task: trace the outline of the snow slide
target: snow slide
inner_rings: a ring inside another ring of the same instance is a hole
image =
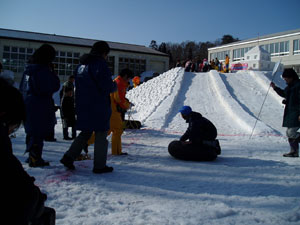
[[[263,110],[259,118],[257,118],[261,106],[269,88],[269,84],[271,79],[270,73],[262,72],[247,71],[235,73],[222,74],[213,70],[207,73],[187,73],[181,68],[175,68],[153,79],[130,91],[127,96],[135,105],[131,115],[135,119],[141,120],[144,125],[151,128],[183,132],[187,126],[181,117],[178,111],[182,105],[190,105],[193,110],[201,113],[215,124],[220,134],[227,135],[250,135],[257,120],[258,119],[253,135],[284,135],[284,130],[281,126],[283,111],[282,99],[272,90],[270,90],[264,106],[268,110]],[[284,86],[280,78],[274,81],[280,86]]]

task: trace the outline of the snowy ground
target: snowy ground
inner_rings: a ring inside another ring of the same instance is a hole
[[[24,162],[24,132],[21,128],[17,133],[17,138],[12,139],[14,151],[23,164],[28,173],[36,177],[36,183],[48,196],[47,204],[57,210],[57,224],[86,224],[91,225],[102,224],[106,225],[113,224],[131,225],[136,224],[185,224],[281,224],[300,224],[300,158],[285,158],[281,155],[289,150],[285,135],[285,129],[281,128],[283,109],[282,100],[271,89],[251,139],[249,138],[262,103],[269,87],[271,72],[241,72],[229,74],[220,74],[215,71],[207,73],[184,73],[183,69],[175,68],[149,81],[130,91],[127,96],[135,105],[129,117],[142,121],[144,127],[140,130],[127,130],[123,136],[123,151],[128,152],[130,156],[112,156],[109,148],[108,164],[115,169],[113,173],[100,175],[92,174],[92,160],[76,162],[76,172],[67,171],[58,161],[70,145],[71,141],[63,141],[60,118],[56,127],[57,143],[45,143],[43,157],[51,162],[51,166],[46,168],[29,168]],[[173,140],[179,138],[188,126],[177,112],[182,105],[190,105],[194,111],[200,112],[214,123],[218,129],[222,153],[215,162],[188,162],[176,160],[168,155],[167,146]],[[281,87],[286,86],[278,74],[274,81]],[[90,146],[90,154],[94,148]]]

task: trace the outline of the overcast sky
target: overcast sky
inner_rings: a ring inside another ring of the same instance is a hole
[[[199,42],[214,41],[227,33],[241,40],[274,33],[296,29],[300,29],[300,0],[205,0],[146,0],[51,0],[47,1],[41,0],[0,0],[0,28],[28,31],[86,38],[142,45],[149,46],[151,40],[156,40],[158,44],[165,42],[180,43],[187,40]]]

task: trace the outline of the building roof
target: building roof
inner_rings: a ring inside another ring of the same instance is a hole
[[[210,48],[208,50],[220,49],[223,48],[230,47],[238,45],[250,43],[254,43],[260,41],[270,40],[280,38],[286,37],[294,35],[300,35],[300,29],[296,29],[294,30],[287,31],[271,34],[262,36],[254,38],[244,40],[231,43],[223,45]]]
[[[12,39],[42,42],[60,44],[80,46],[83,47],[90,47],[96,42],[100,40],[90,39],[58,35],[54,34],[49,34],[32,32],[15,30],[6,29],[0,28],[0,38]],[[107,42],[112,50],[131,52],[148,54],[164,56],[168,57],[168,55],[164,53],[158,51],[145,46],[139,45],[121,43],[115,42],[111,42],[107,41]]]

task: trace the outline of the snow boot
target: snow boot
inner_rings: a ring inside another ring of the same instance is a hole
[[[97,174],[108,173],[113,171],[113,167],[111,167],[105,166],[104,168],[100,169],[95,169],[94,167],[93,172],[93,173]]]
[[[40,167],[49,166],[50,164],[49,162],[44,160],[41,158],[36,158],[32,156],[29,156],[29,167]]]
[[[74,160],[70,157],[65,154],[61,160],[60,161],[62,164],[70,170],[75,170],[75,165],[74,167],[73,162]]]
[[[30,150],[29,148],[29,159],[28,161],[29,167],[40,167],[49,166],[50,164],[49,162],[42,159],[42,150],[40,146],[38,146],[34,145]]]
[[[299,148],[298,141],[297,139],[293,139],[289,138],[288,140],[290,145],[290,149],[291,148],[289,153],[283,154],[284,157],[299,157]]]

